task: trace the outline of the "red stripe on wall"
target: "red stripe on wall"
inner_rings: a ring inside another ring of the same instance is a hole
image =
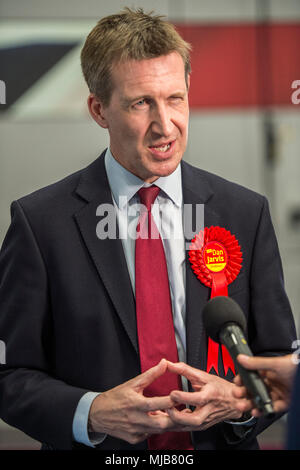
[[[176,27],[185,40],[191,43],[193,48],[191,56],[192,70],[190,96],[190,102],[191,108],[222,108],[280,106],[294,106],[291,100],[292,91],[291,85],[294,80],[300,80],[300,23],[265,24],[199,25],[177,24]]]

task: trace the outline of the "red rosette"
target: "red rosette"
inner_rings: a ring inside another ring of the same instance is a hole
[[[193,270],[199,280],[208,287],[212,287],[213,279],[213,272],[206,267],[203,256],[203,250],[209,242],[218,242],[223,245],[227,252],[228,256],[228,261],[224,270],[224,273],[228,284],[232,283],[236,278],[240,272],[242,265],[242,253],[237,239],[226,229],[216,226],[212,226],[209,228],[205,227],[204,230],[199,232],[194,238],[191,243],[189,251],[189,259]]]
[[[212,226],[209,228],[206,227],[195,236],[191,243],[189,251],[189,258],[192,269],[199,280],[206,286],[211,288],[211,298],[220,295],[228,296],[228,291],[227,286],[234,281],[240,272],[242,265],[242,253],[237,239],[227,230],[218,226]],[[209,338],[208,345],[207,371],[208,373],[213,367],[218,374],[218,363],[219,345]],[[231,357],[223,344],[222,346],[222,356],[225,375],[230,368],[235,375],[234,364]]]

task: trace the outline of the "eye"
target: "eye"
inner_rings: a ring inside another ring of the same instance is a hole
[[[149,105],[149,100],[147,98],[143,98],[133,104],[133,108],[144,108]]]
[[[183,101],[183,97],[181,96],[171,96],[170,98],[172,102],[179,102]]]

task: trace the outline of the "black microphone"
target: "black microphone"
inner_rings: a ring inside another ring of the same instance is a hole
[[[217,296],[210,300],[203,309],[203,317],[204,325],[209,336],[215,342],[224,344],[228,350],[234,362],[236,369],[240,375],[244,384],[251,395],[258,409],[266,416],[271,418],[274,417],[274,411],[271,399],[264,383],[258,372],[246,369],[238,363],[236,359],[239,354],[244,354],[249,356],[253,356],[245,338],[244,333],[246,329],[246,319],[243,312],[240,307],[233,299],[223,296]]]

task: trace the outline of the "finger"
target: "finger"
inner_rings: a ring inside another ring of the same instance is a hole
[[[179,426],[173,424],[174,423],[168,413],[169,412],[157,412],[151,413],[151,411],[148,415],[148,423],[147,421],[148,428],[148,432],[155,433],[155,434],[159,433],[167,432],[173,430],[177,430],[175,429]]]
[[[181,411],[179,411],[175,408],[170,409],[167,411],[173,421],[177,424],[181,426],[185,427],[185,430],[191,430],[199,429],[207,419],[207,418],[211,413],[211,407],[208,405],[207,407],[201,408],[195,411],[190,413]]]
[[[173,363],[169,361],[167,361],[167,366],[168,370],[179,375],[182,375],[191,381],[195,381],[199,384],[205,384],[206,380],[205,379],[207,375],[210,375],[204,372],[190,366],[182,362],[177,363]]]
[[[182,404],[198,406],[202,406],[206,404],[207,403],[207,399],[203,396],[201,392],[192,392],[176,391],[172,391],[170,394],[171,399],[175,401],[178,404]]]
[[[288,405],[285,401],[281,400],[277,400],[277,401],[273,403],[274,412],[279,413],[279,412],[283,412],[288,410]]]
[[[133,428],[133,432],[144,434],[143,433],[153,434],[162,433],[168,431],[174,427],[174,424],[169,416],[166,412],[156,410],[151,412],[138,414],[135,415],[134,420],[131,420],[130,427]]]
[[[166,416],[168,415],[166,411],[159,410],[155,410],[153,411],[149,411],[148,414],[150,416]]]
[[[171,420],[177,428],[179,430],[183,432],[191,431],[194,427],[191,430],[191,424],[190,422],[186,423],[186,418],[188,414],[184,411],[186,410],[179,411],[175,408],[168,410],[168,413]]]
[[[238,387],[234,387],[232,391],[234,397],[237,398],[246,398],[248,396],[248,392],[245,386],[240,386]]]
[[[163,431],[161,432],[179,432],[177,431],[183,432],[188,431],[191,429],[190,428],[175,421],[171,416],[172,412],[172,409],[168,409],[170,410],[167,410],[168,422],[168,427]],[[187,413],[192,413],[192,411],[188,409],[184,409],[186,410],[182,410],[180,413],[184,414]],[[161,428],[161,423],[160,426]]]
[[[243,354],[239,354],[237,357],[238,362],[244,367],[251,370],[255,370],[259,369],[264,370],[272,370],[274,367],[274,358],[270,357],[262,357],[254,356],[256,357],[248,356]]]
[[[144,400],[142,407],[141,405],[141,410],[148,412],[153,412],[159,410],[165,410],[174,406],[175,402],[171,398],[170,396],[163,396],[161,397],[152,397],[146,398],[145,396],[145,402]]]
[[[131,380],[131,382],[137,389],[142,390],[152,383],[155,380],[166,372],[167,368],[167,361],[163,358],[157,365],[149,369],[143,373]]]
[[[262,416],[263,413],[259,410],[260,409],[255,408],[253,410],[252,408],[251,414],[253,417],[257,417],[257,418],[261,416]]]
[[[252,401],[247,399],[243,399],[243,400],[238,401],[235,405],[236,408],[240,411],[244,413],[245,412],[252,410],[254,407],[255,406]]]
[[[237,377],[236,375],[233,381],[235,385],[240,386],[243,384],[242,380],[240,376],[241,375],[237,375]]]
[[[177,424],[182,424],[180,425],[186,424],[186,421],[187,413],[183,412],[186,410],[179,411],[175,408],[174,408],[167,410],[169,417]]]

